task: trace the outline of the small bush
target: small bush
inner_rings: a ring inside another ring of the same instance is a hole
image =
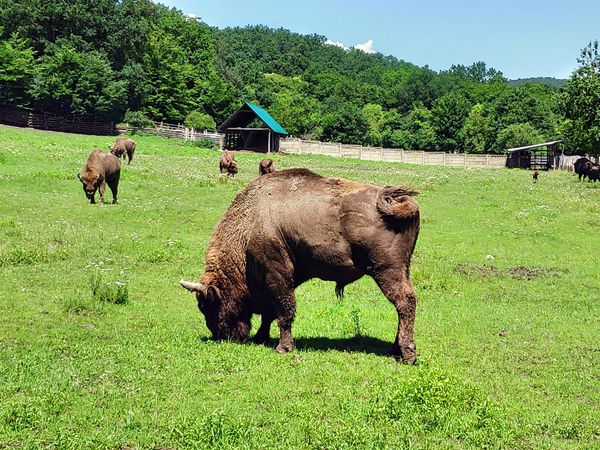
[[[133,127],[140,128],[150,127],[154,124],[152,122],[145,114],[140,111],[134,111],[128,110],[125,115],[122,121]]]
[[[185,121],[185,126],[188,128],[192,128],[199,131],[206,130],[214,131],[216,128],[216,124],[214,120],[211,116],[200,111],[193,111],[186,116]]]
[[[107,282],[102,280],[102,274],[99,270],[95,270],[90,277],[90,286],[94,300],[104,303],[120,304],[124,304],[128,302],[128,282],[122,281]]]
[[[202,140],[194,141],[188,141],[186,142],[189,146],[197,148],[208,149],[215,149],[219,146],[218,145],[209,139],[200,139]]]

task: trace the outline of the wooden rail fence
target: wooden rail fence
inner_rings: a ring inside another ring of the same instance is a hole
[[[357,145],[346,145],[337,143],[291,139],[283,139],[280,144],[280,150],[285,153],[296,154],[316,154],[373,161],[400,162],[414,164],[459,167],[502,168],[506,167],[506,156],[485,154],[459,154],[440,152],[416,151],[375,147],[364,147]]]
[[[86,134],[103,135],[109,135],[118,133],[114,124],[97,121],[88,121],[65,117],[47,113],[35,113],[29,110],[6,106],[0,106],[0,123],[14,126],[56,131]]]
[[[207,130],[200,131],[193,129],[186,128],[184,125],[178,124],[178,125],[159,122],[153,122],[153,127],[146,127],[142,128],[132,127],[119,127],[119,131],[133,131],[156,135],[164,137],[181,139],[191,141],[209,140],[216,143],[220,143],[221,138],[221,134],[207,131]]]

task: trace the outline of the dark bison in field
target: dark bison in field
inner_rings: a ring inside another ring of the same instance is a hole
[[[119,158],[127,156],[129,165],[133,157],[135,151],[136,145],[135,141],[124,136],[120,136],[110,148],[112,154]]]
[[[180,281],[181,285],[196,295],[198,306],[214,339],[232,339],[244,342],[249,336],[251,315],[262,315],[262,323],[254,338],[255,342],[267,343],[272,320],[277,320],[280,336],[276,350],[281,353],[293,350],[294,344],[291,329],[296,309],[294,289],[311,278],[336,281],[336,294],[342,295],[344,287],[365,275],[371,276],[396,308],[399,320],[397,335],[392,350],[393,355],[408,363],[414,363],[416,359],[413,329],[417,299],[409,277],[409,267],[420,227],[419,209],[412,197],[417,192],[401,186],[383,188],[341,179],[326,178],[305,169],[290,169],[276,172],[268,176],[259,177],[238,194],[214,230],[207,249],[205,271],[198,282]]]
[[[264,159],[260,161],[259,166],[259,175],[264,175],[266,174],[275,172],[275,168],[274,161],[271,159]]]
[[[226,150],[224,150],[219,160],[219,166],[221,174],[226,174],[233,177],[234,175],[238,173],[237,162],[236,163],[234,153]]]
[[[104,204],[104,195],[106,184],[110,187],[113,197],[113,204],[117,202],[118,185],[120,176],[120,160],[114,155],[110,153],[105,153],[101,150],[96,148],[89,154],[84,170],[77,175],[83,185],[83,188],[88,199],[90,199],[90,203],[95,203],[95,193],[98,189],[100,197],[100,202]]]
[[[590,170],[593,166],[593,163],[587,158],[581,156],[574,164],[574,170],[578,177],[580,181],[585,179],[587,177]]]

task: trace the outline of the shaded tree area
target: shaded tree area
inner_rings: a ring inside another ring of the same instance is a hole
[[[233,86],[225,84],[216,71],[216,55],[213,30],[195,20],[188,20],[177,10],[146,0],[14,0],[0,0],[0,103],[21,106],[29,106],[37,110],[79,117],[114,121],[121,120],[127,111],[136,111],[152,119],[182,122],[189,113],[196,111],[209,114],[216,120],[223,120],[233,109],[239,97]]]
[[[482,153],[501,152],[512,143],[565,137],[571,146],[591,148],[598,125],[589,111],[597,111],[597,103],[575,100],[579,93],[593,91],[598,56],[590,46],[580,69],[562,89],[538,83],[511,84],[498,71],[479,61],[467,66],[460,65],[438,72],[391,57],[328,45],[324,36],[299,34],[263,26],[217,29],[195,20],[188,20],[180,11],[146,0],[0,0],[0,104],[23,106],[59,114],[113,121],[134,117],[138,123],[147,119],[201,124],[207,127],[221,123],[247,99],[265,107],[293,136],[376,146]]]

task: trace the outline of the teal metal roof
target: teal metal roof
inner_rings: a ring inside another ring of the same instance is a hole
[[[244,102],[265,124],[274,132],[284,135],[288,135],[285,129],[274,119],[271,116],[267,111],[260,107],[250,102]]]

